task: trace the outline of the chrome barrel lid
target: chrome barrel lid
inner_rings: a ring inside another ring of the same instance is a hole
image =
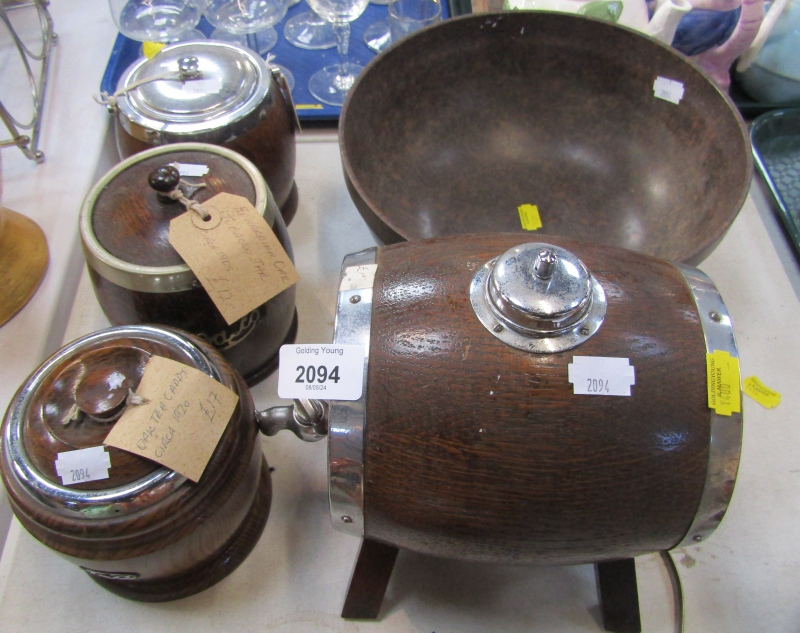
[[[118,83],[117,90],[122,93],[116,99],[120,123],[129,134],[151,144],[160,144],[185,140],[221,143],[241,135],[260,121],[261,109],[270,105],[272,75],[264,60],[254,52],[232,43],[210,40],[177,43],[166,47],[152,58],[139,60],[125,72]]]
[[[510,345],[526,351],[545,353],[564,351],[573,348],[594,334],[602,323],[606,310],[606,296],[599,283],[574,254],[560,247],[543,243],[528,243],[513,248],[485,264],[476,274],[470,288],[470,296],[474,311],[481,322],[493,335]]]
[[[95,332],[69,344],[43,363],[28,379],[11,401],[3,426],[2,445],[3,475],[14,479],[5,483],[33,503],[57,510],[60,515],[89,519],[122,517],[159,502],[184,482],[185,478],[173,471],[137,456],[109,447],[108,451],[114,456],[108,479],[71,486],[62,485],[55,474],[54,461],[59,452],[101,446],[115,419],[109,406],[121,413],[128,387],[135,391],[147,361],[152,354],[163,355],[196,368],[219,380],[220,374],[212,359],[179,332],[150,326],[124,326]]]
[[[559,331],[572,326],[580,320],[591,304],[591,277],[582,262],[570,252],[555,246],[534,243],[513,248],[502,255],[496,260],[487,283],[488,294],[494,308],[509,324],[521,330],[542,334]]]

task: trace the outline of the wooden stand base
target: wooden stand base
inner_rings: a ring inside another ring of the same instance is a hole
[[[364,539],[353,571],[341,615],[345,619],[377,619],[399,549],[370,539]],[[594,564],[604,630],[614,633],[641,633],[641,626],[634,558]]]
[[[398,552],[398,548],[368,539],[363,539],[342,610],[341,617],[349,619],[377,619]]]
[[[635,564],[634,559],[629,558],[616,561],[604,562],[595,564],[595,571],[603,626],[605,630],[615,633],[641,633],[641,625]]]

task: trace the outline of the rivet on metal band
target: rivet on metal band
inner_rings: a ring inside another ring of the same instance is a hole
[[[367,376],[374,275],[363,276],[358,284],[341,284],[350,268],[364,266],[371,267],[374,274],[377,250],[374,248],[345,256],[341,270],[333,344],[354,344],[363,345],[365,350],[362,398],[356,401],[331,401],[330,406],[328,436],[329,499],[332,523],[336,529],[357,536],[364,536],[364,507],[363,503],[364,467],[364,439],[366,420]]]
[[[709,409],[710,438],[708,463],[705,482],[699,505],[690,528],[677,547],[696,544],[707,539],[720,523],[729,505],[736,479],[740,457],[743,429],[743,418],[741,413],[734,413],[727,417]],[[688,285],[698,310],[708,352],[725,351],[738,359],[738,354],[730,317],[719,293],[711,280],[702,271],[683,265],[677,264]]]

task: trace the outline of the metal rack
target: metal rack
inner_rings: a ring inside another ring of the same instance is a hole
[[[53,29],[53,21],[47,9],[48,0],[31,0],[24,2],[13,0],[0,0],[0,21],[4,24],[10,35],[12,44],[18,51],[30,85],[33,107],[31,118],[29,122],[20,122],[12,115],[3,103],[4,95],[0,94],[0,118],[12,137],[6,140],[0,140],[0,148],[12,146],[18,147],[26,157],[39,163],[44,161],[45,155],[38,147],[51,51],[57,40],[57,36]],[[18,10],[31,6],[36,10],[41,33],[41,51],[32,51],[16,31],[9,17],[9,12]],[[39,72],[37,78],[34,65]]]

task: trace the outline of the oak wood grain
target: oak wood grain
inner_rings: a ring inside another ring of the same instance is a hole
[[[488,260],[525,241],[515,234],[496,234],[410,242],[380,249],[375,281],[368,378],[364,504],[366,537],[427,554],[480,561],[569,564],[626,558],[675,546],[689,529],[703,489],[708,458],[709,412],[706,400],[705,344],[695,305],[678,270],[669,263],[622,250],[550,236],[546,240],[574,252],[601,283],[609,300],[605,322],[595,335],[574,350],[556,354],[530,354],[505,345],[484,328],[474,314],[467,293],[474,272]],[[567,379],[568,365],[576,355],[629,358],[637,374],[631,397],[578,396]]]
[[[219,349],[228,362],[245,377],[248,384],[254,384],[276,369],[278,351],[281,345],[293,341],[296,330],[295,286],[290,287],[231,325],[227,323],[198,280],[194,279],[192,289],[166,293],[134,291],[111,282],[89,266],[89,275],[100,306],[112,325],[156,324],[179,328],[199,336]],[[202,180],[207,184],[191,198],[201,203],[222,192],[243,196],[255,205],[255,188],[250,174],[229,158],[211,152],[177,150],[163,155],[136,161],[114,178],[98,195],[91,211],[91,230],[105,251],[126,263],[156,267],[174,266],[185,263],[169,241],[169,222],[175,217],[187,211],[182,204],[163,200],[148,184],[148,176],[156,169],[172,162],[209,165],[209,174]],[[269,201],[261,212],[289,257],[294,258],[285,223],[273,202]]]
[[[87,571],[97,582],[129,598],[153,601],[174,599],[202,590],[230,573],[248,554],[264,529],[271,502],[270,475],[257,438],[252,398],[241,376],[210,346],[184,333],[211,361],[219,373],[221,383],[239,395],[239,401],[199,482],[185,481],[172,490],[160,491],[157,487],[118,502],[101,513],[69,511],[43,502],[16,477],[6,455],[2,461],[2,476],[13,511],[26,529],[38,540]],[[82,414],[65,426],[62,422],[72,406],[83,377],[90,376],[92,390],[99,398],[98,377],[113,369],[126,377],[126,382],[135,392],[147,361],[154,354],[187,363],[187,357],[169,345],[136,337],[119,336],[84,350],[54,366],[34,394],[22,426],[25,453],[41,475],[54,483],[60,483],[52,465],[58,452],[100,445],[114,423],[100,423]],[[112,464],[108,479],[75,486],[76,490],[109,490],[135,481],[159,467],[154,462],[108,446]],[[11,409],[3,424],[9,424]]]

